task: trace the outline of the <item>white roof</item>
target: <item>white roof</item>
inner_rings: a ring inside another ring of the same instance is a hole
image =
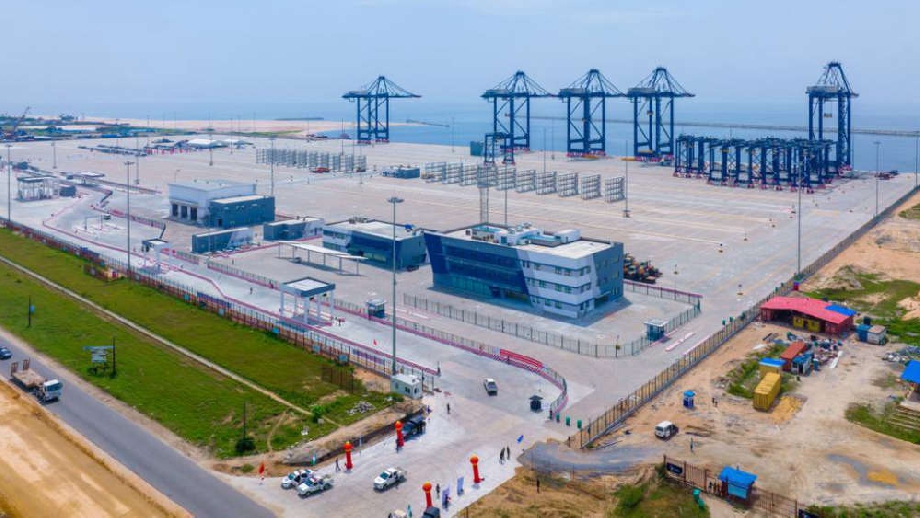
[[[353,255],[343,252],[336,251],[322,247],[301,242],[283,241],[281,243],[286,244],[299,249],[330,256],[358,261],[364,261],[368,259],[365,257]]]

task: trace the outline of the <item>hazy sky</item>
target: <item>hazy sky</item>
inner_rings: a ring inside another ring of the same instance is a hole
[[[319,1],[225,0],[83,1],[5,1],[0,91],[4,105],[49,103],[209,101],[224,102],[328,102],[382,74],[431,101],[470,100],[520,68],[552,92],[568,84],[590,68],[598,68],[623,91],[641,80],[656,66],[665,65],[683,85],[708,101],[797,101],[829,60],[840,60],[864,102],[895,102],[916,95],[920,85],[920,2],[905,0],[817,1],[803,0],[717,1],[711,0],[638,2],[590,0],[553,1],[545,0],[329,0]]]

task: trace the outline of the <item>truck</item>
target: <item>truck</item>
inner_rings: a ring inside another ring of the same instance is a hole
[[[332,488],[333,486],[333,478],[329,475],[316,475],[305,478],[297,488],[298,494],[302,497],[308,496],[316,493],[320,493]]]
[[[22,367],[20,370],[20,362],[13,362],[11,365],[11,378],[25,390],[34,394],[39,401],[43,403],[54,401],[59,399],[63,390],[63,385],[61,381],[57,379],[47,379],[34,370],[30,368],[30,359],[27,358],[22,361]]]
[[[392,467],[387,469],[374,479],[373,484],[374,489],[378,491],[382,491],[406,481],[407,476],[407,472],[405,469],[398,467]]]

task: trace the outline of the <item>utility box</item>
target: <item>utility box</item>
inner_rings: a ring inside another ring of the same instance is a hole
[[[392,392],[415,399],[420,399],[422,396],[422,382],[418,377],[406,374],[396,374],[391,379],[391,392]]]

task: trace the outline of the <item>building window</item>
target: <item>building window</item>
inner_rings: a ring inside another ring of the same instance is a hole
[[[565,289],[565,293],[571,293],[572,291],[571,292],[571,287],[566,286]]]
[[[560,301],[555,301],[555,306],[557,309],[561,309],[562,307],[562,305]]]

